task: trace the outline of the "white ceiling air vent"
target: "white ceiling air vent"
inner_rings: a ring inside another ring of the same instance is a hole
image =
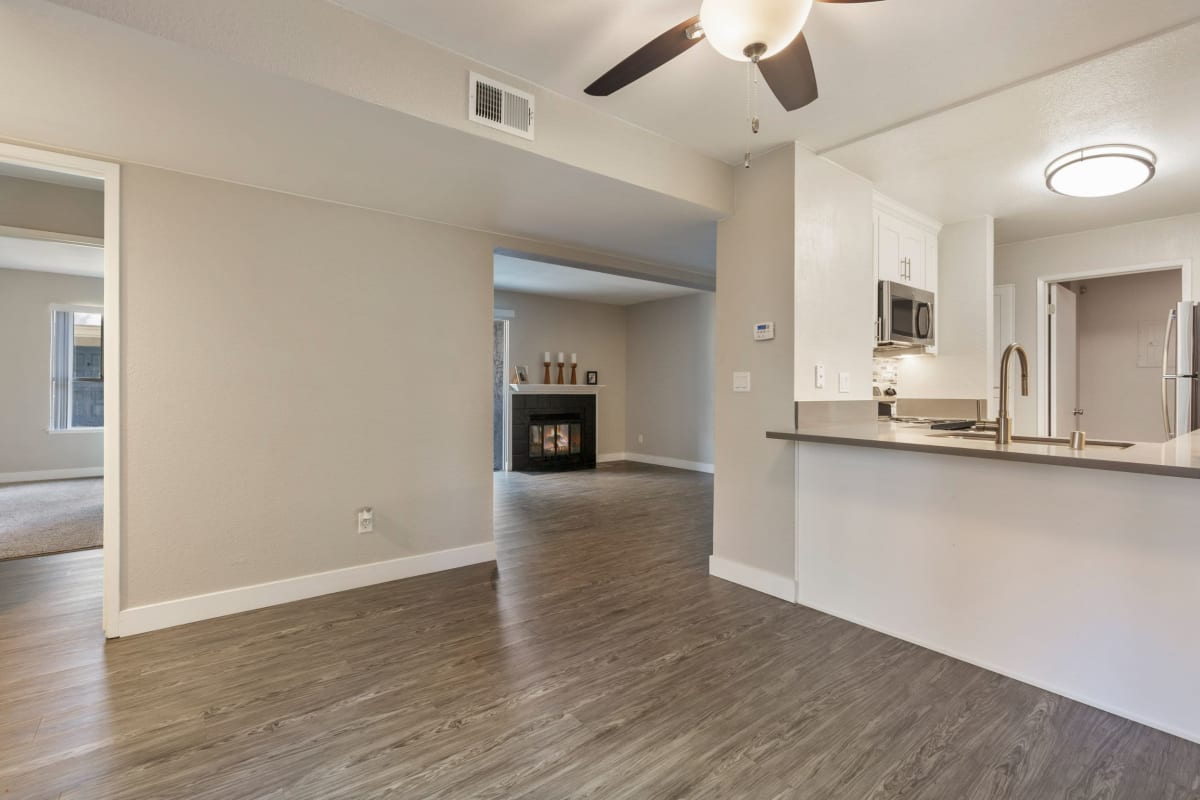
[[[472,121],[531,140],[534,140],[534,96],[475,73],[469,72],[468,117]]]

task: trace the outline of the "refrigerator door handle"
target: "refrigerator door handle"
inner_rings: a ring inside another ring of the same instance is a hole
[[[1169,402],[1168,383],[1177,380],[1177,376],[1168,372],[1168,360],[1173,329],[1177,318],[1177,311],[1173,308],[1168,315],[1164,337],[1162,363],[1162,406],[1163,418],[1166,436],[1168,440],[1173,439],[1175,435],[1172,428]]]

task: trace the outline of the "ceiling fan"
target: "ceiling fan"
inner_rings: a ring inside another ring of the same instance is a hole
[[[817,99],[818,91],[811,55],[802,30],[813,7],[814,0],[703,0],[698,15],[684,21],[652,40],[604,74],[584,90],[591,96],[608,96],[670,61],[706,38],[721,55],[736,61],[747,62],[750,78],[755,81],[754,67],[758,70],[783,107],[788,111],[799,109]],[[878,0],[815,0],[830,3],[874,2]],[[751,131],[757,133],[758,119],[751,110]]]

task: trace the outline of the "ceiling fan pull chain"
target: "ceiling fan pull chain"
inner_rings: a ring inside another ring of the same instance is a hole
[[[753,63],[748,63],[746,76],[746,117],[747,121],[751,121],[753,116],[752,102],[751,97],[751,71],[753,68]],[[751,151],[750,136],[747,137],[744,159],[744,168],[750,169]]]

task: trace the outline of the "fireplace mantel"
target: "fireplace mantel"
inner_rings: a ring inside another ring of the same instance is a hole
[[[511,393],[528,394],[596,394],[597,390],[606,387],[604,385],[540,384],[526,383],[528,384],[509,384]]]

